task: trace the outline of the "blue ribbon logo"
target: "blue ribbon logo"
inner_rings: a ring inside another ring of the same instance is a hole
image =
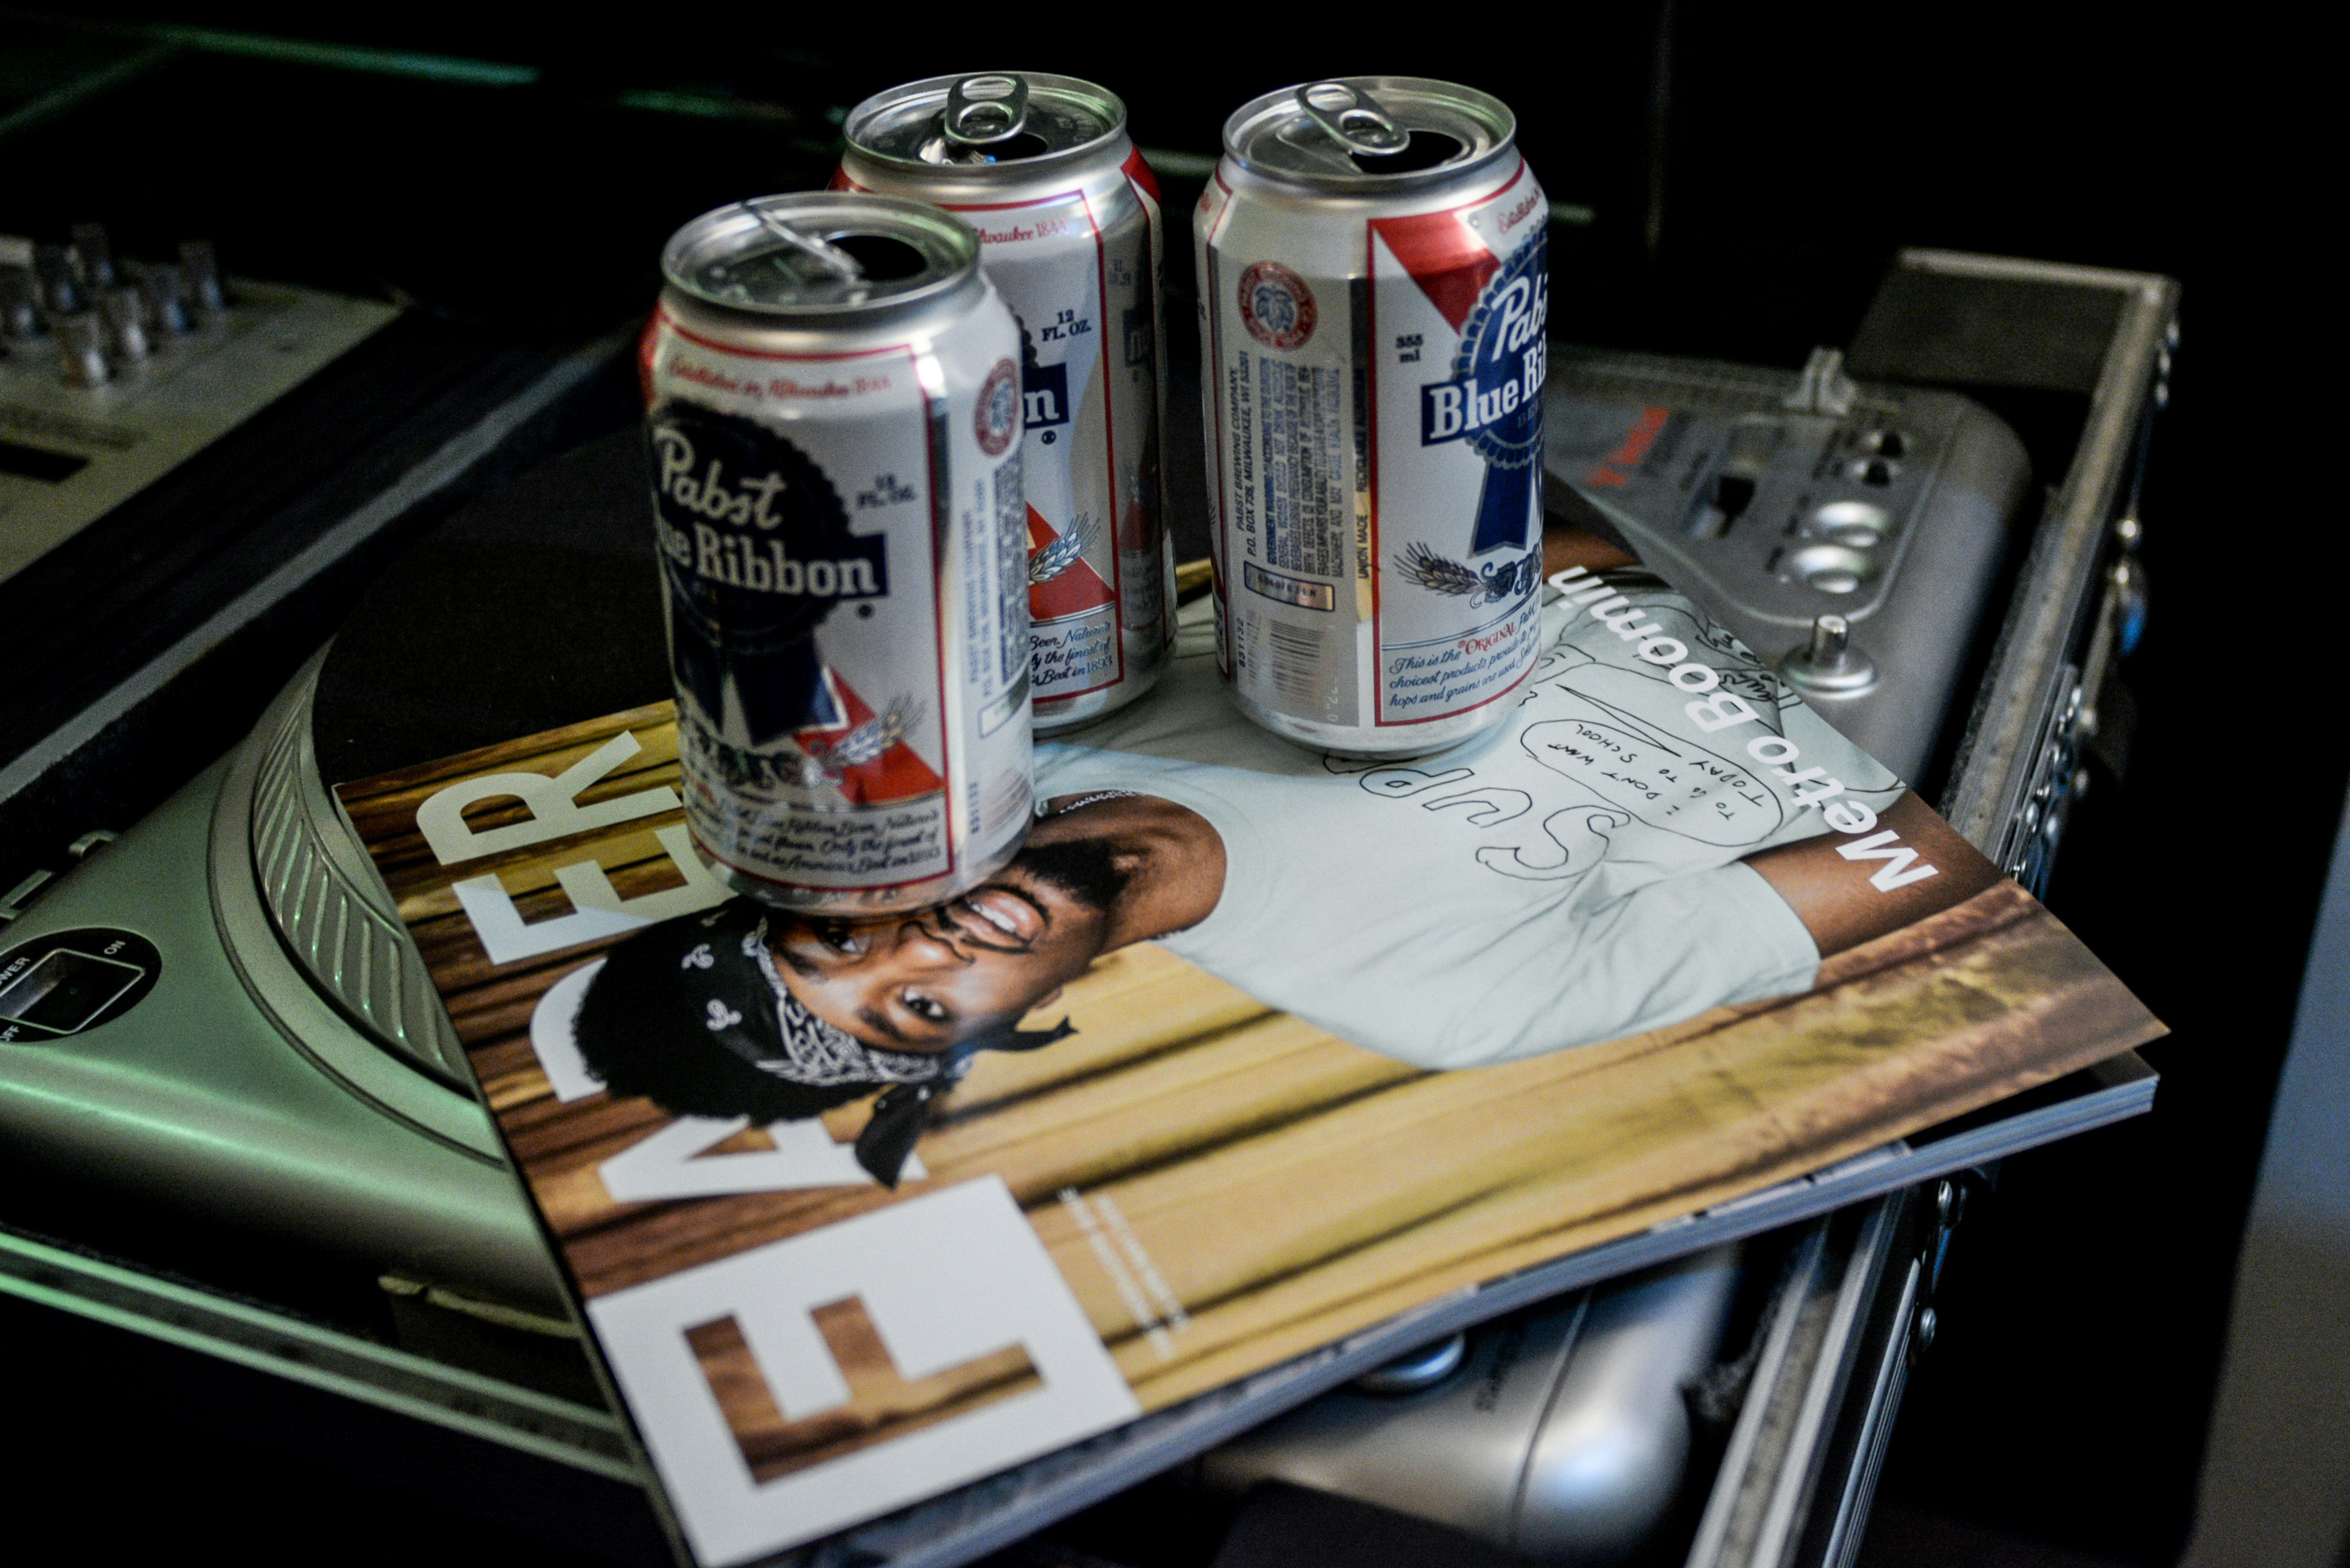
[[[1421,387],[1422,445],[1463,440],[1487,462],[1470,549],[1471,556],[1500,548],[1528,549],[1542,446],[1542,391],[1546,374],[1547,237],[1539,234],[1521,246],[1488,282],[1463,328],[1450,381]]]

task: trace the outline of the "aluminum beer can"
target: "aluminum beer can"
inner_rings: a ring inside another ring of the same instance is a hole
[[[1537,660],[1541,545],[1541,443],[1547,294],[1546,199],[1514,144],[1514,117],[1499,100],[1471,88],[1410,77],[1357,77],[1311,83],[1254,99],[1227,120],[1219,168],[1195,214],[1203,348],[1202,392],[1222,662],[1238,706],[1262,725],[1306,745],[1351,755],[1387,756],[1437,751],[1500,723]]]
[[[654,497],[688,826],[701,852],[729,884],[777,906],[851,916],[921,908],[969,889],[1011,858],[1033,814],[1018,328],[979,266],[979,239],[962,221],[910,200],[819,192],[762,198],[706,213],[673,235],[662,255],[666,286],[641,348]]]
[[[1163,232],[1155,179],[1128,138],[1123,103],[1091,82],[1038,72],[936,77],[880,93],[855,108],[845,123],[847,144],[836,185],[916,197],[963,215],[981,234],[983,268],[1022,323],[1025,486],[1036,729],[1050,732],[1133,701],[1159,678],[1173,642],[1172,560],[1160,479],[1165,396],[1161,304]]]

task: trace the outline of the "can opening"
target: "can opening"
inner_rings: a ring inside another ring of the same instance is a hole
[[[1432,169],[1458,158],[1465,149],[1463,141],[1441,132],[1423,130],[1411,130],[1408,144],[1394,152],[1375,154],[1349,150],[1348,156],[1358,168],[1374,174],[1406,174]]]
[[[1007,140],[1024,129],[1027,114],[1028,88],[1024,78],[1010,74],[967,77],[953,83],[940,119],[940,129],[948,140],[960,145],[988,146]]]
[[[1038,72],[994,71],[939,76],[910,82],[869,98],[847,113],[843,127],[850,153],[897,165],[965,171],[971,180],[1018,179],[1017,166],[1096,153],[1110,155],[1125,127],[1125,107],[1112,93],[1081,79]]]
[[[977,284],[978,237],[967,225],[933,207],[905,199],[869,192],[793,192],[756,198],[715,209],[679,231],[663,249],[662,270],[671,286],[715,306],[796,317],[838,313],[899,312],[923,299]]]
[[[1370,76],[1324,79],[1267,93],[1241,107],[1224,123],[1223,148],[1243,168],[1281,182],[1361,194],[1389,185],[1395,189],[1435,189],[1496,164],[1514,142],[1515,120],[1505,104],[1473,88],[1418,77]]]
[[[1347,82],[1328,80],[1308,84],[1298,90],[1296,102],[1308,118],[1348,151],[1381,156],[1392,154],[1406,147],[1409,132],[1367,91]]]
[[[921,147],[920,155],[924,162],[946,165],[983,165],[1014,161],[1037,157],[1053,151],[1051,144],[1042,137],[1024,130],[1001,140],[981,146],[959,146],[941,135],[931,138]]]
[[[930,264],[917,247],[901,239],[888,235],[848,232],[825,235],[827,244],[852,258],[861,268],[865,281],[875,283],[899,281],[920,275]]]

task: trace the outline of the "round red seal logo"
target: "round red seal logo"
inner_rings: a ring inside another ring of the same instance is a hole
[[[1017,367],[1010,358],[1004,358],[990,370],[980,390],[973,414],[974,435],[983,452],[990,457],[1002,456],[1019,434],[1022,427],[1022,402]]]
[[[1248,266],[1241,275],[1238,288],[1238,303],[1242,319],[1251,336],[1267,348],[1288,351],[1302,347],[1311,338],[1318,320],[1315,297],[1305,281],[1293,271],[1273,262],[1261,262]]]

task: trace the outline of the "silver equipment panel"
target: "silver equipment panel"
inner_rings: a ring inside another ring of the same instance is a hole
[[[399,315],[392,306],[290,286],[239,279],[229,282],[223,308],[213,314],[182,312],[181,330],[140,331],[136,358],[99,343],[78,344],[68,328],[27,317],[6,333],[0,358],[0,581],[5,581],[288,391]],[[0,235],[0,266],[30,271],[35,249],[26,241]],[[74,319],[94,322],[101,314],[93,307]]]
[[[1641,556],[1782,672],[1830,722],[1907,780],[1926,771],[2030,476],[2023,445],[2004,424],[1968,399],[1948,392],[1853,383],[1835,349],[1819,350],[1804,371],[1564,348],[1554,354],[1545,398],[1545,461],[1555,513],[1579,502],[1603,514]]]

